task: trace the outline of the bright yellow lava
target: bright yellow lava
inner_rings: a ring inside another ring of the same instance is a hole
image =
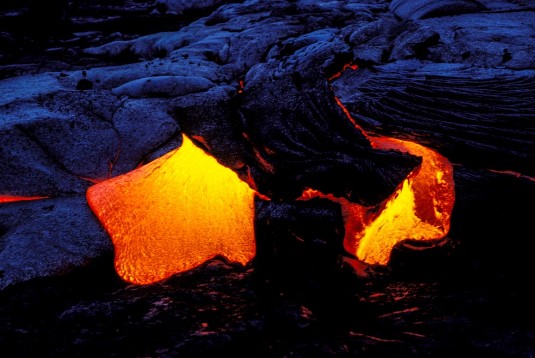
[[[402,182],[396,191],[387,199],[376,207],[365,207],[342,198],[335,197],[331,194],[324,194],[312,189],[306,189],[300,200],[306,200],[316,197],[323,197],[340,203],[344,220],[345,231],[344,246],[345,250],[354,255],[362,262],[371,265],[384,265],[388,264],[392,250],[396,244],[407,239],[427,241],[443,238],[447,235],[450,227],[450,219],[455,199],[454,189],[453,170],[451,165],[447,159],[434,151],[412,142],[386,137],[369,137],[373,147],[377,149],[401,151],[422,157],[422,164]],[[348,260],[358,272],[361,272],[361,264],[352,260]]]
[[[137,284],[149,284],[193,268],[217,255],[246,265],[256,254],[254,224],[254,198],[257,194],[232,171],[194,145],[188,137],[184,136],[183,146],[152,162],[129,173],[94,185],[87,192],[88,203],[110,235],[115,247],[115,267],[120,277],[129,282]],[[341,204],[345,227],[344,249],[368,265],[387,265],[394,245],[404,240],[432,240],[444,237],[449,231],[451,214],[455,199],[452,167],[447,159],[434,151],[412,142],[384,137],[368,137],[373,147],[377,149],[401,151],[422,157],[422,164],[401,183],[399,187],[387,200],[375,207],[366,207],[310,189],[305,191],[301,199],[306,200],[316,196],[325,197]],[[353,260],[347,260],[361,273],[362,264]]]
[[[419,240],[432,240],[443,238],[448,233],[450,226],[450,218],[455,198],[454,189],[453,170],[448,160],[436,152],[415,143],[386,137],[371,137],[371,141],[374,148],[387,150],[392,149],[422,157],[422,163],[419,168],[405,179],[393,195],[382,204],[378,214],[373,217],[363,230],[356,231],[346,227],[345,247],[356,254],[357,258],[365,263],[387,265],[393,247],[398,243],[406,239]]]
[[[217,255],[221,255],[232,261],[246,264],[255,256],[254,215],[254,191],[231,170],[219,164],[216,160],[194,145],[185,135],[181,147],[133,171],[92,186],[87,193],[88,203],[111,237],[115,248],[115,267],[118,274],[126,281],[137,284],[147,284],[159,281],[170,276],[193,268]]]
[[[344,247],[348,252],[353,254],[362,262],[373,265],[385,265],[389,262],[391,252],[395,245],[402,241],[409,239],[416,240],[433,240],[445,237],[450,230],[450,219],[455,200],[453,168],[446,158],[434,151],[416,143],[388,137],[376,137],[368,135],[357,123],[348,110],[339,99],[335,97],[336,102],[356,128],[369,140],[373,148],[384,150],[394,150],[422,157],[422,164],[403,181],[394,193],[386,200],[376,207],[364,207],[342,198],[337,198],[313,190],[304,194],[303,199],[318,196],[326,197],[341,204],[344,217],[345,232]],[[354,267],[357,272],[361,272],[362,265],[354,260],[348,260]]]

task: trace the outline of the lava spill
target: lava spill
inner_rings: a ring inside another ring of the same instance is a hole
[[[181,147],[133,171],[90,187],[86,195],[89,205],[109,233],[115,247],[115,267],[120,277],[129,282],[137,284],[146,284],[159,281],[174,274],[191,269],[220,254],[232,261],[246,264],[255,256],[254,217],[254,191],[231,170],[219,164],[216,160],[194,145],[185,135]]]
[[[115,266],[118,273],[125,281],[138,284],[154,283],[177,273],[191,269],[220,254],[232,261],[247,264],[256,254],[254,223],[255,216],[254,197],[260,194],[243,181],[231,170],[223,166],[184,136],[182,146],[174,151],[126,174],[94,185],[87,192],[88,203],[110,235],[115,247]],[[365,265],[387,265],[394,246],[403,240],[436,240],[446,236],[450,227],[450,219],[455,199],[452,167],[447,159],[434,151],[412,142],[398,139],[368,135],[355,121],[339,99],[334,98],[349,120],[368,138],[372,147],[379,150],[395,150],[422,157],[422,163],[403,181],[389,198],[375,207],[365,207],[328,193],[322,193],[312,188],[305,190],[299,200],[306,200],[319,196],[337,202],[341,205],[345,229],[344,248],[351,256],[347,260],[357,272],[365,274]]]
[[[375,207],[365,207],[351,202],[344,198],[339,198],[310,189],[305,190],[300,199],[304,200],[319,196],[341,203],[345,228],[344,249],[362,262],[348,260],[359,273],[363,273],[361,262],[371,265],[386,265],[390,258],[391,251],[396,244],[407,239],[425,241],[440,239],[446,236],[450,228],[450,219],[455,200],[453,168],[447,159],[435,151],[413,142],[387,137],[370,136],[360,127],[340,100],[335,97],[336,102],[350,120],[369,140],[373,148],[381,150],[394,150],[422,157],[422,162],[398,187],[390,197]]]
[[[386,265],[389,261],[392,250],[396,244],[407,239],[425,241],[440,239],[446,236],[450,227],[450,218],[455,199],[452,167],[448,160],[436,152],[413,142],[384,137],[369,137],[372,141],[373,146],[378,149],[392,149],[423,157],[422,164],[417,168],[403,181],[392,195],[378,206],[372,207],[367,207],[351,202],[344,198],[335,197],[331,194],[325,194],[310,188],[304,191],[299,200],[308,200],[315,197],[322,197],[340,203],[344,219],[345,232],[344,247],[346,251],[368,265]],[[349,259],[348,262],[352,264],[359,273],[363,273],[361,263]]]
[[[49,198],[46,196],[32,196],[28,197],[20,196],[0,195],[0,204],[5,203],[17,202],[22,201],[28,201],[44,199]]]

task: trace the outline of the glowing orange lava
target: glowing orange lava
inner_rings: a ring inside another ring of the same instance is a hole
[[[0,204],[4,203],[8,203],[22,201],[27,201],[45,199],[49,197],[45,196],[34,196],[28,197],[18,196],[0,195]]]
[[[421,240],[432,240],[442,238],[449,232],[450,224],[450,218],[455,199],[454,189],[453,170],[451,165],[447,159],[436,152],[413,142],[384,137],[371,137],[373,146],[378,149],[392,149],[420,156],[423,160],[421,166],[406,179],[402,183],[393,195],[385,202],[379,215],[368,225],[362,233],[353,233],[354,239],[347,238],[346,243],[346,249],[356,249],[356,256],[362,261],[372,264],[387,264],[392,247],[399,242],[406,239]]]
[[[331,81],[341,76],[343,72],[349,69],[353,70],[357,70],[358,69],[358,65],[351,63],[347,63],[349,64],[345,64],[342,69],[338,72],[329,77],[328,81]]]
[[[403,181],[395,192],[386,200],[376,207],[366,207],[350,202],[346,199],[323,194],[313,190],[306,190],[301,198],[305,200],[317,196],[328,198],[341,204],[344,218],[345,228],[344,248],[363,262],[372,265],[385,265],[389,262],[391,252],[394,246],[404,240],[433,240],[445,237],[450,227],[450,218],[455,199],[452,167],[448,160],[436,152],[413,142],[385,137],[369,137],[374,148],[386,150],[395,150],[421,156],[423,160],[421,165]],[[359,271],[359,263],[350,261],[355,267]]]
[[[152,283],[193,268],[217,255],[246,265],[256,254],[254,226],[254,197],[258,194],[232,171],[194,145],[185,135],[183,145],[178,149],[129,173],[95,184],[87,192],[88,203],[110,235],[115,247],[115,266],[119,275],[128,282],[139,284]],[[449,231],[451,214],[455,199],[452,167],[446,158],[432,150],[412,142],[392,138],[370,136],[359,126],[339,99],[334,99],[351,121],[369,141],[372,147],[379,150],[395,150],[422,157],[422,164],[411,173],[388,199],[374,207],[367,207],[311,189],[305,190],[299,200],[307,200],[319,196],[340,203],[344,219],[345,232],[344,249],[358,259],[347,259],[358,273],[365,273],[363,263],[369,265],[387,265],[394,245],[404,240],[433,240],[445,237]]]
[[[88,203],[110,235],[115,247],[115,267],[120,277],[131,283],[142,284],[157,282],[174,274],[191,269],[219,254],[230,260],[246,264],[255,256],[254,217],[254,191],[231,170],[219,164],[216,160],[194,145],[185,135],[182,146],[174,151],[126,174],[92,186],[87,193]]]

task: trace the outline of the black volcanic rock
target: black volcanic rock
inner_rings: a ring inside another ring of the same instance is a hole
[[[120,107],[117,108],[112,117],[113,127],[120,141],[120,148],[112,162],[113,164],[109,171],[109,175],[113,176],[130,171],[139,165],[148,162],[155,152],[159,152],[163,148],[168,147],[167,152],[179,145],[179,143],[173,143],[175,138],[179,138],[180,126],[177,122],[169,113],[169,105],[165,100],[157,98],[149,98],[147,99],[129,99],[122,102]],[[165,153],[160,153],[160,156]]]
[[[257,235],[257,254],[254,260],[255,273],[266,280],[275,281],[279,285],[292,287],[296,282],[307,283],[314,285],[325,284],[339,273],[343,265],[342,257],[344,253],[342,245],[344,231],[342,214],[339,205],[327,199],[315,199],[307,201],[289,202],[279,202],[257,199],[255,204],[256,208],[255,224]]]
[[[87,206],[84,196],[72,198],[58,198],[24,202],[4,204],[0,205],[0,290],[12,285],[38,278],[65,274],[74,268],[84,266],[105,255],[110,255],[112,251],[112,246],[109,238],[102,230],[100,225]]]
[[[382,133],[402,133],[405,138],[426,144],[444,154],[453,162],[462,162],[478,168],[515,171],[531,176],[535,174],[533,165],[535,149],[534,132],[531,126],[535,105],[532,94],[535,87],[535,72],[531,70],[517,70],[495,69],[490,74],[486,68],[477,69],[463,64],[425,64],[415,61],[399,61],[392,64],[375,67],[373,71],[365,70],[355,73],[346,73],[333,85],[340,98],[348,107],[350,111],[357,111],[367,130]]]
[[[100,179],[123,173],[180,145],[181,130],[266,195],[283,200],[294,200],[307,186],[372,205],[385,198],[417,163],[417,159],[395,152],[374,151],[363,134],[352,125],[333,97],[337,96],[367,131],[416,140],[440,151],[459,162],[502,170],[515,170],[529,174],[530,125],[519,118],[530,113],[531,71],[519,69],[532,66],[530,10],[522,6],[483,2],[493,12],[465,14],[464,7],[455,13],[435,11],[426,19],[414,18],[417,11],[444,6],[438,2],[415,3],[391,2],[390,8],[405,9],[408,20],[399,20],[385,2],[318,2],[252,1],[245,4],[230,2],[174,31],[150,34],[86,48],[84,55],[119,61],[130,53],[138,62],[80,69],[74,63],[71,70],[7,78],[0,83],[4,140],[1,179],[2,194],[59,196],[82,195],[90,184],[86,179]],[[346,71],[338,79],[327,80],[353,60],[362,68],[357,71]],[[482,108],[488,105],[485,94],[499,104],[489,119]],[[473,114],[477,129],[458,130],[461,123]],[[474,96],[469,103],[459,100],[459,84]],[[493,149],[486,143],[496,136],[501,137]],[[78,92],[80,81],[93,84]],[[125,11],[131,12],[135,6],[129,3]],[[504,25],[498,29],[491,24],[498,22]],[[502,12],[509,6],[515,13]]]
[[[216,158],[219,162],[246,177],[247,164],[251,165],[251,154],[248,150],[246,141],[240,128],[235,96],[236,96],[238,83],[236,87],[228,86],[221,86],[215,87],[205,92],[180,97],[172,101],[173,115],[180,123],[182,129],[201,147]]]
[[[283,64],[272,62],[252,68],[245,79],[246,84],[239,109],[243,116],[244,130],[259,164],[260,173],[253,172],[253,177],[260,191],[274,198],[296,199],[307,188],[314,188],[323,192],[345,197],[365,205],[373,205],[385,199],[420,161],[396,152],[385,152],[373,149],[365,136],[353,125],[337,105],[327,80],[329,67],[339,53],[345,49],[334,44],[321,42],[299,50]]]
[[[486,8],[479,2],[475,0],[397,0],[393,0],[390,5],[389,8],[394,14],[403,19],[409,19],[414,20],[437,17],[449,16],[482,11]]]
[[[88,185],[84,180],[66,171],[34,140],[19,128],[4,125],[4,128],[0,129],[0,140],[2,140],[0,168],[0,179],[2,183],[3,195],[46,196],[68,195],[75,193],[82,193],[87,189]]]
[[[391,61],[406,58],[411,56],[436,63],[463,63],[475,67],[486,67],[517,69],[519,70],[533,68],[533,58],[527,54],[532,52],[534,46],[532,40],[534,35],[533,16],[530,11],[525,12],[469,14],[457,16],[422,20],[416,25],[411,26],[396,39],[396,43],[392,50]],[[497,22],[501,23],[499,29],[491,25]]]

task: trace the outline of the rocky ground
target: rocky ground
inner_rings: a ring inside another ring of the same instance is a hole
[[[268,357],[351,356],[449,356],[460,353],[490,356],[533,357],[535,335],[530,240],[533,235],[531,204],[535,198],[535,96],[535,7],[530,1],[496,0],[227,1],[141,1],[80,1],[4,2],[0,8],[0,195],[43,196],[47,199],[0,204],[0,351],[11,356],[80,356],[175,357],[219,354]],[[276,201],[258,206],[258,228],[278,214],[277,223],[259,236],[279,235],[273,241],[280,253],[244,268],[217,257],[194,270],[151,286],[126,285],[114,274],[112,243],[86,204],[85,191],[95,182],[124,173],[179,146],[182,132],[201,138],[206,150]],[[302,229],[304,244],[284,254],[286,232],[315,223],[295,203],[296,192],[311,184],[368,205],[387,196],[416,162],[413,157],[369,150],[335,101],[337,97],[367,132],[417,141],[444,154],[455,165],[456,199],[449,237],[428,247],[406,242],[395,249],[388,267],[378,268],[371,277],[357,277],[330,252],[337,241],[327,236],[318,239],[312,230]],[[329,157],[310,155],[319,149]]]

